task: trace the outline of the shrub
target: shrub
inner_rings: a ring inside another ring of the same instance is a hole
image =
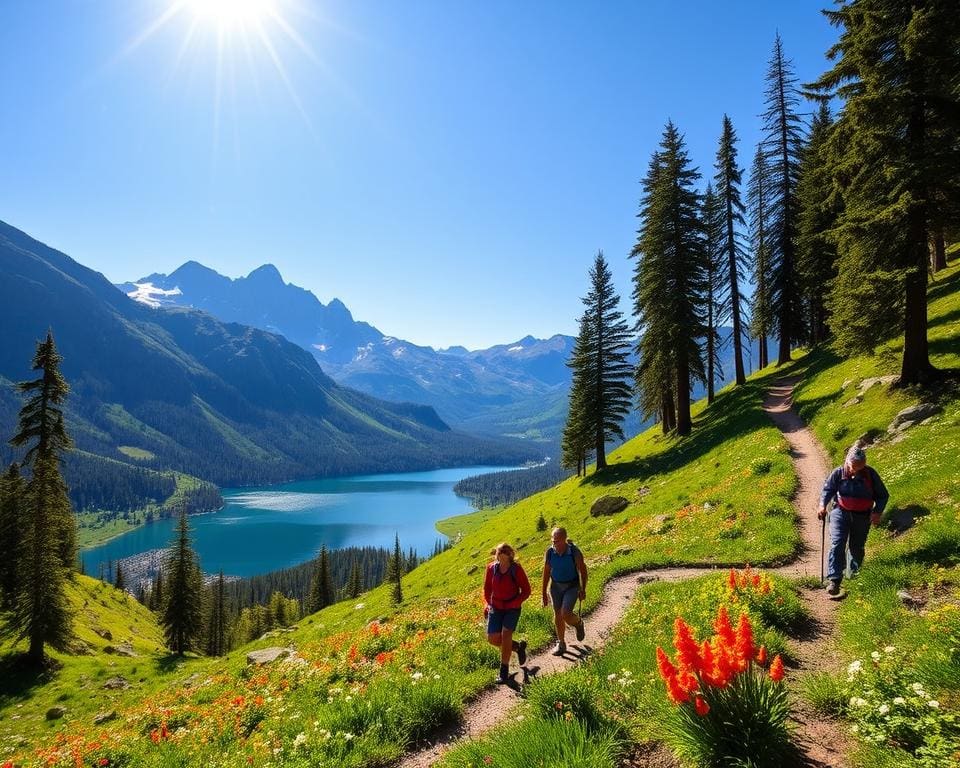
[[[750,469],[754,475],[763,475],[769,473],[773,465],[772,460],[767,458],[758,458],[750,461]]]
[[[762,669],[766,662],[766,648],[754,646],[752,626],[746,614],[741,614],[736,630],[731,626],[725,606],[721,605],[714,623],[715,636],[698,644],[690,627],[679,616],[675,621],[674,647],[677,653],[676,666],[661,648],[657,647],[657,664],[660,675],[666,685],[668,697],[675,705],[672,721],[667,724],[668,737],[680,759],[699,765],[748,765],[757,768],[781,765],[790,747],[786,723],[789,714],[782,661],[779,655],[773,658],[769,671]]]
[[[589,730],[595,730],[609,723],[598,707],[598,703],[601,699],[601,693],[597,679],[585,667],[577,667],[561,675],[554,675],[538,679],[528,688],[527,697],[535,711],[541,718],[574,719],[581,723]]]
[[[887,646],[881,651],[872,651],[870,661],[854,660],[847,669],[847,700],[844,711],[854,722],[853,730],[870,743],[895,745],[915,756],[917,767],[929,768],[950,765],[960,751],[960,724],[957,717],[926,691],[924,685],[916,680],[916,673],[909,661],[892,646]]]

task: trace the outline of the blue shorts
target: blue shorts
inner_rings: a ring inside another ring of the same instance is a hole
[[[553,607],[556,612],[560,612],[561,608],[569,612],[572,611],[579,596],[579,581],[564,582],[552,581],[550,585],[550,593]]]
[[[487,634],[493,634],[499,633],[504,629],[512,631],[516,630],[521,613],[521,608],[514,609],[492,609],[489,613],[487,623]]]

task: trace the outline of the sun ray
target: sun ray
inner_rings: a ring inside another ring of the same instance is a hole
[[[267,33],[258,21],[255,28],[260,39],[268,53],[279,75],[296,107],[305,121],[308,128],[313,137],[319,141],[319,137],[308,114],[305,109],[288,75],[284,65]]]

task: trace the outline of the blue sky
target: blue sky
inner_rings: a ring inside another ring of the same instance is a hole
[[[710,174],[723,114],[730,114],[740,138],[740,165],[748,166],[759,136],[764,71],[777,30],[802,82],[825,70],[824,53],[836,37],[819,10],[831,3],[800,0],[661,2],[371,2],[271,0],[287,31],[272,16],[262,19],[263,39],[250,26],[226,25],[187,4],[148,35],[151,24],[174,6],[174,0],[7,0],[0,9],[0,217],[118,282],[172,269],[192,258],[234,278],[270,261],[293,283],[312,290],[324,303],[339,296],[359,319],[418,344],[480,348],[530,335],[574,334],[593,254],[604,249],[623,299],[629,299],[640,180],[668,117],[684,132],[693,161]]]

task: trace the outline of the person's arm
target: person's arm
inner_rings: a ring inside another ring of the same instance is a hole
[[[579,597],[581,600],[585,599],[588,574],[584,559],[582,554],[578,549],[577,554],[575,559],[575,563],[580,576],[580,580]]]
[[[836,495],[838,488],[838,484],[841,473],[841,469],[836,469],[829,474],[824,484],[821,495],[820,506],[818,513],[818,518],[822,520],[826,517],[827,509],[830,502]]]
[[[517,598],[517,603],[522,603],[530,597],[532,590],[528,577],[524,569],[518,564],[516,567],[518,580],[519,594]]]
[[[487,613],[492,605],[492,590],[493,586],[492,581],[492,569],[488,567],[485,570],[485,574],[483,590],[483,594],[485,605],[485,614]]]
[[[872,513],[876,516],[875,524],[879,524],[879,519],[886,507],[889,499],[889,493],[878,473],[872,468],[867,469],[872,475],[873,490],[875,505]]]
[[[551,567],[549,563],[549,559],[545,559],[542,582],[542,604],[545,608],[548,604],[548,593],[547,595],[548,584],[551,577]]]

